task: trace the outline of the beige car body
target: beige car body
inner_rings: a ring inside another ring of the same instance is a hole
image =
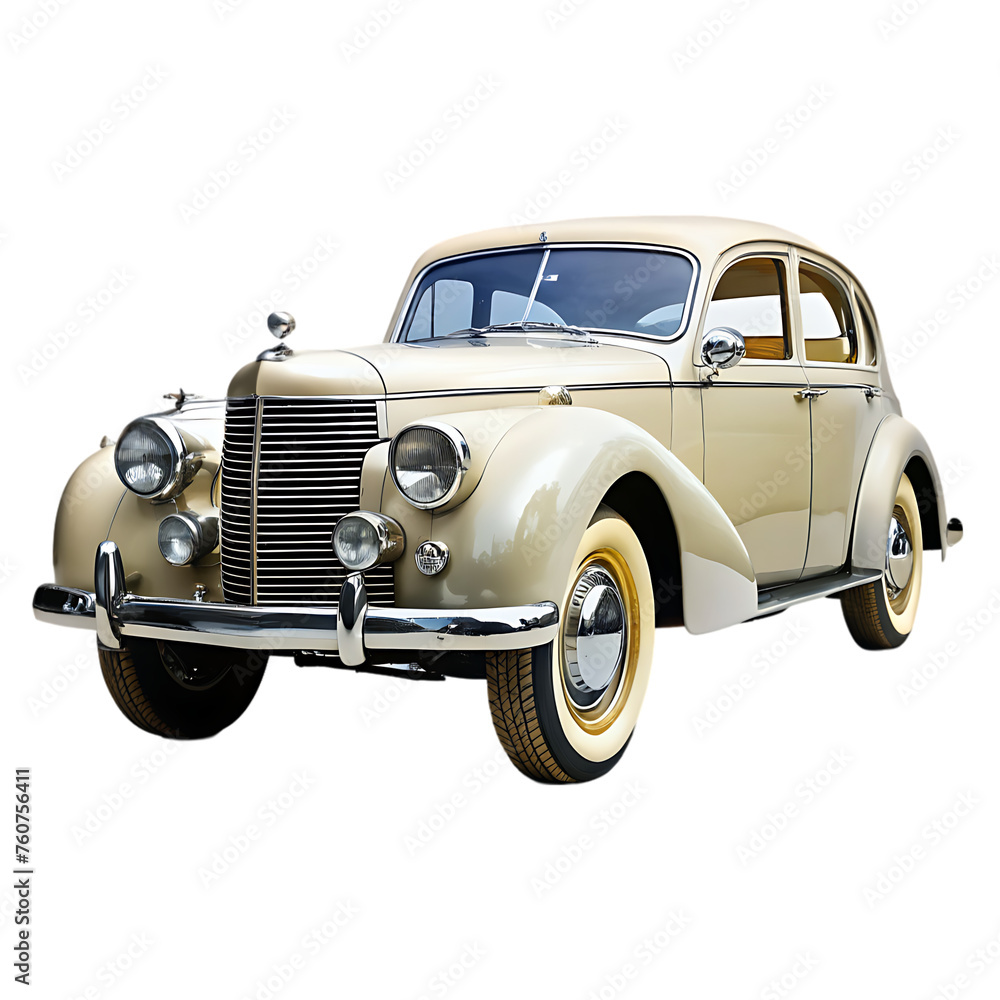
[[[520,226],[450,240],[428,251],[414,266],[381,345],[342,351],[293,351],[285,360],[255,360],[237,372],[227,395],[376,398],[383,442],[369,451],[362,471],[359,509],[384,513],[403,526],[407,547],[394,567],[397,606],[452,611],[560,601],[572,557],[598,506],[609,502],[636,530],[650,565],[660,625],[682,624],[695,634],[718,629],[860,582],[882,571],[892,499],[902,473],[909,475],[920,499],[924,547],[947,552],[949,530],[939,476],[925,439],[902,415],[885,366],[881,338],[866,294],[852,273],[809,242],[768,225],[707,218],[626,218],[552,223],[544,233],[545,246],[613,244],[682,251],[695,261],[694,291],[680,333],[670,339],[597,333],[595,344],[531,334],[483,348],[460,342],[444,348],[394,342],[415,283],[427,267],[448,257],[539,244],[541,231]],[[118,544],[129,594],[190,600],[200,584],[208,602],[222,602],[218,551],[187,568],[168,566],[157,549],[157,522],[177,509],[217,514],[224,404],[194,401],[167,415],[202,456],[198,476],[176,501],[154,505],[124,490],[115,472],[112,446],[96,452],[72,476],[59,508],[55,537],[55,581],[63,587],[93,591],[95,550],[107,539]],[[792,359],[744,361],[716,373],[701,359],[706,316],[714,285],[732,262],[751,255],[777,256],[788,262]],[[456,427],[470,444],[471,464],[456,498],[438,510],[418,510],[398,492],[388,471],[388,441],[408,424],[431,418]],[[794,265],[801,258],[833,271],[848,289],[855,312],[865,309],[874,355],[857,364],[801,361],[805,355]],[[448,544],[452,559],[444,572],[430,578],[417,571],[412,552],[428,538]],[[572,405],[544,405],[543,388],[566,386]],[[803,389],[824,393],[804,400]],[[815,437],[826,426],[829,440]]]

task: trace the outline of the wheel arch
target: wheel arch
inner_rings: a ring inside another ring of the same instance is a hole
[[[929,446],[920,432],[905,419],[895,414],[889,414],[879,425],[867,458],[861,481],[852,532],[851,553],[851,568],[855,570],[882,570],[884,565],[889,516],[901,475],[906,474],[913,485],[917,498],[925,549],[940,550],[944,559],[947,549],[947,518],[945,502],[939,474]]]
[[[602,501],[627,521],[639,540],[649,566],[654,596],[656,626],[661,627],[684,625],[683,602],[683,579],[680,550],[673,517],[666,499],[654,480],[643,472],[631,472],[619,479],[608,491]]]

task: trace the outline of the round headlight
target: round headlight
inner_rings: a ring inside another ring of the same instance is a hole
[[[218,542],[218,519],[213,517],[201,517],[189,512],[169,514],[160,523],[158,531],[158,544],[162,555],[167,562],[175,566],[189,565],[213,550]]]
[[[454,497],[469,466],[470,454],[466,441],[456,429],[445,425],[419,425],[404,429],[394,439],[391,447],[390,466],[395,484],[401,493],[415,506],[426,509],[442,505]]]
[[[120,479],[129,490],[143,498],[153,500],[165,500],[177,496],[191,481],[200,464],[199,456],[187,456],[183,439],[175,426],[168,421],[153,417],[145,417],[134,421],[125,428],[117,444],[115,452],[115,466]]]

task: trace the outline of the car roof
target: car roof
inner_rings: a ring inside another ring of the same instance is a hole
[[[482,250],[518,246],[541,245],[540,234],[545,231],[548,243],[601,242],[649,244],[682,248],[695,255],[703,264],[711,265],[719,255],[737,245],[753,242],[787,243],[823,253],[814,243],[786,230],[763,223],[710,216],[639,216],[568,220],[498,228],[452,238],[429,249],[415,265],[414,274],[439,259]]]

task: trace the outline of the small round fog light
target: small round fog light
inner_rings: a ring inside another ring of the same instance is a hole
[[[170,514],[160,522],[158,533],[158,544],[162,555],[167,562],[175,566],[183,566],[191,564],[214,549],[218,539],[218,520],[214,518],[200,518],[189,512]]]
[[[427,541],[417,547],[415,554],[415,560],[418,570],[425,575],[430,576],[440,573],[446,566],[449,560],[450,552],[447,545],[441,542]]]
[[[354,571],[365,571],[377,564],[380,553],[380,545],[378,533],[374,525],[368,519],[358,516],[347,515],[340,520],[334,532],[333,543],[337,559],[348,569]]]

